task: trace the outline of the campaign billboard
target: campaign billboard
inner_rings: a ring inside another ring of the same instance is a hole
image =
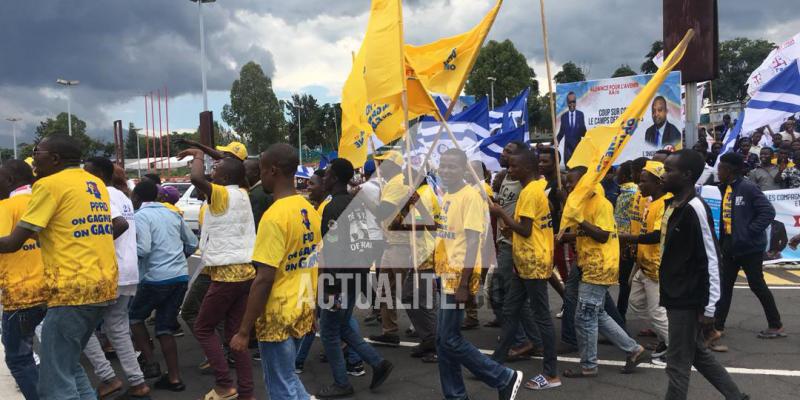
[[[612,124],[622,113],[654,75],[637,75],[633,76],[559,84],[556,88],[556,112],[557,116],[555,131],[558,137],[562,160],[567,161],[586,131],[598,126]],[[682,114],[681,77],[680,72],[674,71],[668,75],[616,163],[641,157],[651,157],[657,150],[666,148],[677,149],[682,147],[684,120]]]

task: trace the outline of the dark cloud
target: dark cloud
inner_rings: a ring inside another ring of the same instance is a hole
[[[28,0],[4,2],[0,20],[0,113],[24,117],[26,121],[22,130],[30,135],[37,121],[66,109],[62,90],[55,85],[55,78],[81,79],[81,85],[73,91],[73,111],[86,120],[95,134],[107,137],[111,118],[105,112],[109,106],[123,103],[150,90],[168,85],[172,96],[200,91],[197,5],[186,0],[111,0],[95,1]],[[289,28],[316,19],[313,30],[307,33],[330,44],[362,35],[365,26],[354,26],[353,21],[365,15],[369,8],[370,0],[236,0],[219,0],[204,8],[208,50],[208,82],[210,90],[228,90],[242,64],[252,60],[260,63],[268,75],[279,74],[273,52],[262,43],[264,33],[252,26],[253,16],[269,15],[284,21]],[[608,77],[617,66],[626,63],[637,69],[652,42],[661,38],[661,1],[621,0],[583,0],[577,1],[546,2],[551,53],[555,73],[563,62],[572,60],[587,68],[591,78]],[[720,36],[722,40],[741,36],[781,41],[796,33],[799,19],[795,12],[796,0],[760,0],[756,2],[740,1],[720,1]],[[419,44],[468,29],[493,4],[494,0],[406,0],[406,40]],[[537,75],[544,76],[539,8],[537,0],[506,0],[489,38],[498,40],[511,39],[527,58],[535,62]],[[308,85],[320,84],[318,77],[308,76]],[[437,15],[423,22],[427,10]],[[280,46],[293,46],[289,41]]]

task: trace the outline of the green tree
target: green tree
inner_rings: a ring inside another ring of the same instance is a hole
[[[293,94],[290,100],[281,102],[285,113],[288,117],[286,128],[290,143],[294,145],[299,141],[297,137],[298,131],[298,105],[300,109],[300,125],[302,133],[302,145],[312,149],[320,147],[326,149],[337,147],[336,136],[336,123],[333,119],[333,107],[329,104],[319,105],[318,101],[311,94]],[[341,111],[337,108],[336,114],[341,116]]]
[[[736,101],[745,95],[744,86],[749,75],[758,67],[774,48],[775,44],[762,39],[753,40],[745,38],[736,38],[720,43],[719,55],[719,78],[713,81],[713,86],[715,101]]]
[[[556,83],[569,83],[574,82],[585,81],[586,79],[585,75],[582,69],[573,62],[569,61],[562,66],[562,70],[557,73],[553,78]]]
[[[239,78],[233,82],[230,94],[231,104],[223,106],[222,119],[241,136],[243,142],[253,150],[258,151],[266,149],[270,144],[285,140],[285,121],[281,106],[278,101],[272,87],[271,79],[265,75],[260,65],[251,61],[244,65],[241,69]]]
[[[622,64],[621,66],[616,69],[612,75],[612,78],[623,77],[628,76],[632,76],[636,75],[636,72],[627,64]]]
[[[505,100],[516,96],[527,87],[531,87],[529,105],[539,94],[539,89],[534,70],[528,65],[525,56],[519,52],[510,40],[499,42],[491,40],[482,48],[470,73],[465,89],[465,93],[480,98],[491,95],[491,82],[488,77],[495,77],[494,88],[495,107],[503,104]]]
[[[79,142],[83,157],[87,157],[99,154],[105,156],[107,152],[106,143],[93,139],[86,134],[86,123],[75,115],[73,114],[71,118],[72,126],[72,138]],[[37,142],[51,135],[59,133],[64,134],[68,134],[68,114],[63,112],[57,115],[55,119],[49,118],[44,121],[41,121],[35,132]],[[113,154],[113,151],[109,155]]]
[[[663,50],[663,41],[657,40],[651,44],[649,52],[644,56],[645,60],[644,62],[640,67],[640,71],[644,74],[651,74],[656,72],[658,68],[653,62],[652,60],[659,52]]]
[[[140,140],[137,140],[139,129],[135,128],[134,123],[130,122],[128,132],[125,144],[125,159],[134,159],[138,157],[138,155],[144,154],[145,152],[142,147],[143,138],[138,138]],[[137,151],[137,143],[139,143],[138,153]]]

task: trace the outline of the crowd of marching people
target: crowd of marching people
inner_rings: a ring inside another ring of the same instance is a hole
[[[273,144],[255,158],[238,142],[212,149],[194,142],[178,156],[190,160],[190,181],[203,197],[199,235],[190,229],[173,203],[178,198],[151,173],[129,190],[122,169],[106,158],[82,159],[78,143],[63,135],[50,135],[35,146],[32,165],[14,159],[0,166],[0,283],[2,287],[2,338],[8,366],[26,400],[105,398],[126,388],[129,399],[148,398],[155,391],[185,391],[175,336],[183,335],[182,320],[206,355],[200,367],[215,379],[204,400],[255,399],[254,359],[259,361],[269,399],[339,398],[355,393],[350,378],[370,374],[370,391],[390,379],[394,366],[378,348],[400,344],[399,312],[404,309],[412,326],[406,332],[419,340],[409,355],[437,365],[443,398],[468,399],[462,368],[498,392],[500,400],[514,399],[522,387],[533,390],[556,389],[574,379],[598,376],[598,343],[609,342],[625,356],[621,374],[632,374],[643,361],[667,367],[666,399],[687,399],[692,366],[728,399],[748,399],[711,351],[727,351],[724,341],[734,284],[741,269],[764,310],[768,326],[758,336],[766,339],[786,337],[777,304],[763,278],[762,263],[775,210],[761,191],[794,185],[790,156],[795,142],[793,121],[785,126],[792,138],[768,147],[758,137],[739,139],[736,151],[714,158],[714,174],[708,174],[710,160],[705,145],[623,162],[591,191],[578,221],[562,221],[562,209],[590,166],[560,170],[559,153],[553,147],[508,142],[499,160],[503,170],[492,177],[460,149],[445,150],[435,171],[412,169],[398,150],[386,150],[357,170],[348,159],[335,159],[311,177],[307,195],[296,190],[297,150],[286,144]],[[300,378],[315,338],[319,336],[333,382],[310,395]],[[480,351],[461,332],[479,327],[477,298],[485,296],[494,318],[484,326],[497,328],[498,342],[491,356]],[[697,194],[696,184],[717,183],[722,201],[721,223],[716,231],[709,208]],[[509,362],[541,358],[541,373],[527,379]],[[643,317],[651,328],[634,334],[625,328],[629,316]],[[103,351],[113,347],[127,385],[117,374]],[[562,369],[557,355],[578,353],[580,364]],[[381,333],[364,340],[362,324],[380,324]],[[200,269],[190,273],[188,257],[199,256]],[[556,291],[561,304],[551,304],[550,288]],[[84,368],[92,368],[97,383],[93,385]],[[357,308],[366,310],[363,321],[353,313]],[[619,285],[616,299],[608,289]],[[638,338],[655,337],[653,344]]]

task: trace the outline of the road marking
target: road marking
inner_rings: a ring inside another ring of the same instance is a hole
[[[800,278],[800,270],[787,270],[787,272]]]
[[[778,285],[782,286],[795,285],[798,283],[797,282],[793,282],[783,278],[777,276],[773,274],[768,272],[764,272],[764,278],[765,282],[769,285]],[[746,282],[746,276],[743,271],[739,271],[739,277],[744,279]]]
[[[776,376],[800,377],[800,370],[757,369],[733,367],[726,367],[727,371],[732,374],[753,375]],[[625,365],[625,361],[607,360],[598,360],[598,364],[600,365],[621,367]],[[579,363],[581,359],[573,357],[565,357],[559,356],[558,361],[570,363]],[[665,366],[660,366],[648,363],[642,363],[637,368],[656,369],[665,369]],[[399,344],[400,347],[414,347],[420,343],[414,342],[401,341]],[[494,350],[479,349],[480,352],[489,356],[494,353]],[[377,343],[365,338],[368,343]],[[532,357],[536,359],[541,359],[541,357]],[[692,371],[696,371],[693,367]]]

